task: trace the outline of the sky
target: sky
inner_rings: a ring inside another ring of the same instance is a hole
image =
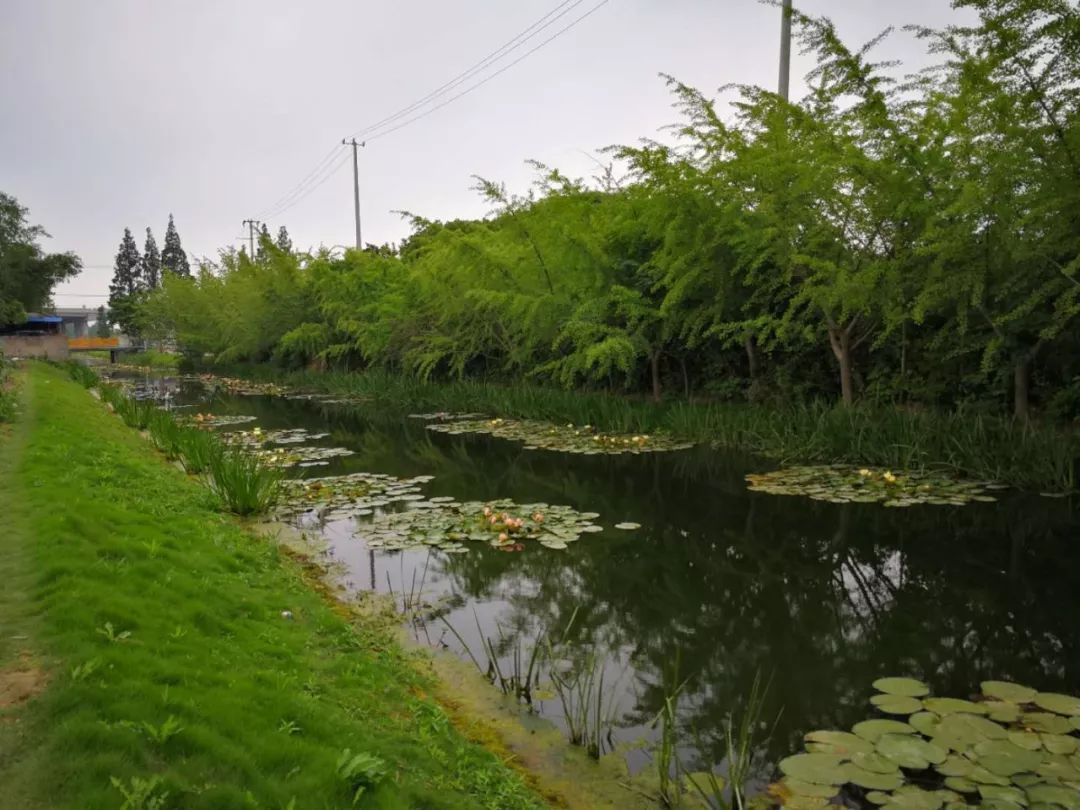
[[[274,233],[285,224],[298,248],[353,244],[352,157],[340,141],[423,99],[537,23],[550,25],[432,103],[439,104],[487,79],[483,85],[396,131],[373,138],[358,152],[363,239],[375,243],[398,241],[410,232],[401,210],[440,220],[484,216],[490,207],[472,190],[474,175],[505,182],[512,192],[525,192],[534,173],[525,160],[536,159],[573,176],[593,176],[602,147],[664,137],[664,127],[677,120],[661,72],[710,93],[731,82],[776,88],[780,29],[779,8],[751,0],[459,0],[304,0],[2,0],[0,9],[0,189],[15,196],[50,233],[47,250],[77,252],[87,269],[55,290],[58,306],[103,304],[123,229],[130,227],[141,250],[148,225],[161,246],[170,212],[190,257],[215,256],[220,248],[240,245],[244,219],[263,219]],[[888,26],[943,25],[959,20],[947,0],[795,0],[800,11],[829,15],[849,44],[862,44]],[[926,63],[923,46],[900,29],[880,48],[880,55],[916,67]],[[810,60],[795,51],[791,94],[801,95]],[[393,122],[398,125],[431,109],[431,103]],[[508,64],[555,36],[514,66]]]

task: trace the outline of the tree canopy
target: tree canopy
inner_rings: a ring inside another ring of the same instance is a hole
[[[29,210],[21,205],[13,196],[0,191],[0,326],[23,322],[28,312],[45,310],[51,306],[52,291],[55,285],[78,274],[82,268],[81,260],[73,253],[46,253],[38,243],[49,235],[41,226],[29,223]]]

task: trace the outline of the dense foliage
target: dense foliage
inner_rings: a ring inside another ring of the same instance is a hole
[[[0,192],[0,327],[23,322],[27,312],[44,310],[50,306],[52,290],[56,284],[78,274],[82,268],[81,260],[72,253],[52,254],[44,253],[38,241],[49,236],[41,226],[29,224],[28,210],[10,195]]]
[[[215,358],[392,370],[425,378],[470,377],[536,381],[617,390],[783,401],[821,397],[1004,409],[1011,398],[1015,414],[1026,418],[1030,401],[1069,419],[1080,413],[1077,315],[1080,298],[1080,9],[1064,0],[953,0],[977,20],[971,27],[914,31],[937,57],[935,67],[906,77],[871,57],[877,40],[856,51],[844,45],[830,21],[795,15],[801,44],[818,58],[806,96],[794,104],[755,86],[728,87],[729,107],[669,78],[681,118],[670,141],[611,148],[612,167],[591,181],[574,180],[538,163],[536,184],[522,197],[481,178],[476,188],[494,208],[484,220],[439,222],[413,217],[414,232],[401,246],[300,256],[263,238],[257,259],[229,252],[193,279],[169,278],[143,311],[144,320],[172,333],[185,349]]]

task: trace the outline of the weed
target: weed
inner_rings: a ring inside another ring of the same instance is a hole
[[[373,789],[384,779],[388,772],[385,761],[369,753],[361,752],[354,755],[350,749],[345,749],[337,760],[336,772],[339,778],[346,782],[351,793],[353,806],[357,806],[363,794],[369,789]]]
[[[230,448],[211,455],[206,475],[208,484],[211,490],[228,510],[240,516],[247,516],[265,513],[277,502],[284,473],[281,469],[270,466],[257,457],[236,448]]]
[[[124,802],[120,805],[120,810],[162,810],[165,806],[169,794],[165,791],[159,795],[155,795],[161,780],[156,776],[145,779],[138,777],[133,777],[127,785],[115,776],[110,779],[111,783],[121,794],[124,798]]]
[[[188,474],[198,475],[207,471],[215,457],[221,453],[221,445],[215,437],[206,431],[192,428],[183,428],[177,438],[177,449],[179,458],[183,467]]]
[[[128,640],[131,636],[131,632],[127,630],[117,633],[111,622],[106,622],[103,627],[97,628],[95,632],[100,635],[104,636],[110,643],[120,643]]]
[[[77,665],[71,669],[71,677],[73,681],[83,681],[89,678],[93,673],[97,671],[100,666],[100,659],[92,659],[82,664]]]
[[[183,729],[176,717],[170,715],[159,727],[147,721],[143,721],[141,725],[141,730],[152,740],[159,745],[164,745],[170,739],[180,733]]]
[[[95,371],[86,365],[75,360],[70,360],[62,364],[67,371],[70,377],[85,388],[89,389],[94,387],[100,382],[100,378]]]

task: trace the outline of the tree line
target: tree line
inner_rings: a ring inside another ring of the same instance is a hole
[[[168,331],[189,351],[224,362],[249,361],[359,369],[377,367],[428,378],[455,377],[538,381],[645,394],[780,401],[825,397],[992,410],[1008,408],[1024,419],[1033,406],[1069,419],[1080,415],[1080,5],[1062,0],[953,0],[975,22],[941,29],[910,27],[932,56],[933,66],[910,74],[873,56],[884,35],[860,48],[848,48],[829,19],[794,14],[802,49],[816,58],[805,96],[791,103],[763,88],[732,84],[715,98],[667,77],[679,116],[667,138],[607,149],[610,164],[593,179],[576,179],[537,163],[533,188],[515,195],[498,183],[478,178],[476,188],[493,209],[485,219],[441,222],[410,215],[414,232],[400,245],[301,254],[277,248],[264,233],[258,257],[227,249],[192,278],[170,277],[141,307],[143,322]]]

